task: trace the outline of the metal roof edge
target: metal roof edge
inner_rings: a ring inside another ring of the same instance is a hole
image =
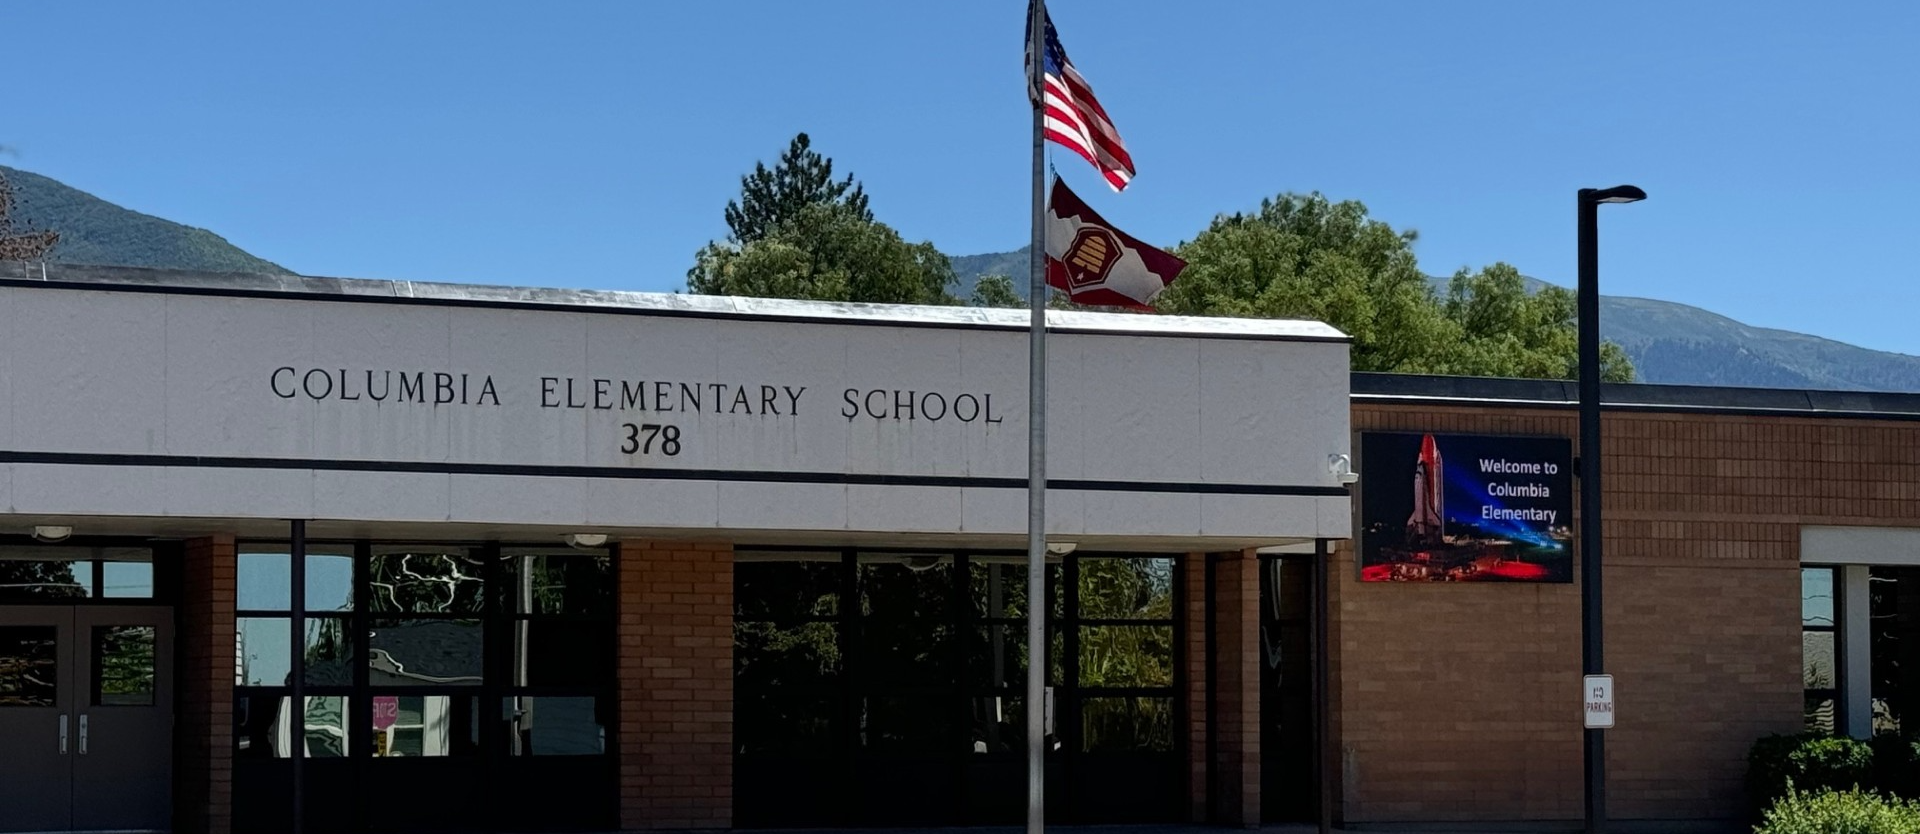
[[[281,296],[342,301],[433,303],[729,318],[748,318],[845,324],[898,325],[1023,330],[1029,326],[1030,311],[1018,309],[812,301],[611,290],[596,290],[244,273],[223,273],[132,267],[0,262],[0,282],[65,288],[259,297]],[[1350,342],[1350,337],[1328,324],[1311,320],[1249,319],[1051,310],[1046,315],[1054,332],[1289,341]]]
[[[1729,413],[1895,419],[1920,419],[1920,393],[1626,383],[1602,384],[1602,404],[1609,410],[1663,411],[1682,413]],[[1570,380],[1549,380],[1354,372],[1350,382],[1351,398],[1357,402],[1422,402],[1439,405],[1571,408],[1578,405],[1577,384]]]

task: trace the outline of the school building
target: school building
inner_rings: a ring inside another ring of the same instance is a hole
[[[1012,824],[1024,818],[1028,721],[1045,723],[1049,815],[1060,824],[1192,822],[1237,827],[1331,817],[1348,828],[1579,820],[1583,714],[1574,389],[1571,383],[1351,373],[1346,336],[1318,322],[1053,313],[1050,341],[1047,597],[1027,599],[1027,313],[51,265],[0,264],[0,792],[0,831],[395,832],[627,831]],[[1920,727],[1920,396],[1622,384],[1604,393],[1606,665],[1616,684],[1608,786],[1612,818],[1709,827],[1737,822],[1747,748],[1760,736],[1815,726],[1858,735]],[[1026,704],[1026,615],[1037,601],[1050,623],[1046,703]]]

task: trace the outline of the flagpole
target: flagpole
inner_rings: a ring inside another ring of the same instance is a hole
[[[1045,226],[1044,112],[1042,90],[1044,67],[1045,19],[1044,0],[1030,0],[1028,67],[1032,113],[1032,231],[1030,245],[1030,331],[1028,577],[1027,607],[1028,631],[1026,716],[1028,751],[1028,834],[1042,834],[1045,826],[1045,735],[1046,721],[1045,674],[1051,663],[1046,645],[1045,542],[1046,337]]]

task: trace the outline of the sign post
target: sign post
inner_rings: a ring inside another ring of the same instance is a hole
[[[1614,726],[1615,707],[1612,675],[1588,675],[1583,678],[1582,688],[1585,719],[1585,728],[1590,730],[1609,729]]]

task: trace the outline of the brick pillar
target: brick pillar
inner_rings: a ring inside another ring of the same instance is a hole
[[[1211,612],[1216,630],[1214,652],[1216,690],[1210,695],[1216,723],[1216,749],[1210,772],[1218,823],[1257,828],[1261,814],[1260,676],[1259,591],[1258,555],[1253,550],[1218,554]]]
[[[730,828],[732,807],[733,625],[732,547],[725,542],[628,541],[619,547],[619,682],[620,827],[626,831]]]
[[[233,732],[233,692],[236,670],[236,550],[232,535],[218,535],[189,541],[184,549],[183,596],[176,611],[178,653],[175,659],[177,685],[175,751],[175,830],[184,834],[227,834],[231,829]]]
[[[1196,823],[1206,823],[1209,817],[1206,731],[1208,710],[1206,620],[1209,611],[1205,582],[1206,554],[1187,554],[1181,566],[1185,592],[1183,626],[1185,634],[1186,697],[1188,721],[1186,740],[1189,771],[1189,801],[1188,821]]]

